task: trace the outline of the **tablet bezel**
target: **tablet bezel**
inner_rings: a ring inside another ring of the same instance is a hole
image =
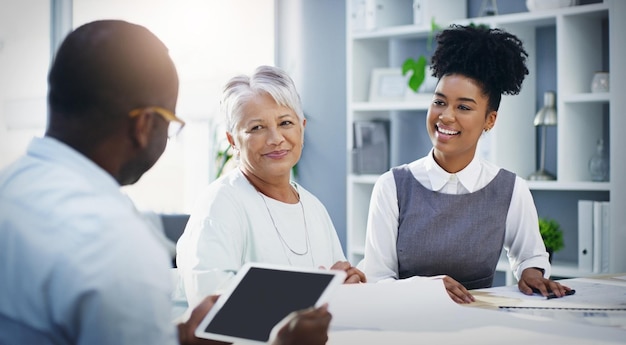
[[[267,344],[267,342],[235,336],[211,332],[207,332],[206,329],[210,323],[225,304],[244,278],[252,268],[267,269],[271,270],[295,272],[316,274],[328,276],[332,276],[332,278],[322,291],[314,306],[318,307],[329,301],[331,294],[336,287],[345,281],[346,275],[345,271],[335,270],[328,270],[316,268],[294,267],[282,265],[262,263],[245,263],[232,279],[228,287],[221,295],[196,329],[195,332],[196,337],[214,340],[234,343]],[[274,326],[283,325],[286,319]],[[274,332],[270,332],[270,342]]]

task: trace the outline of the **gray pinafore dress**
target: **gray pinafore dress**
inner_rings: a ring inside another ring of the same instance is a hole
[[[501,169],[493,180],[480,190],[470,193],[457,195],[441,193],[429,190],[416,180],[410,171],[407,164],[392,169],[396,185],[399,211],[399,220],[397,244],[399,279],[417,276],[449,275],[468,289],[486,288],[492,286],[496,267],[503,247],[506,219],[516,178],[514,173]]]

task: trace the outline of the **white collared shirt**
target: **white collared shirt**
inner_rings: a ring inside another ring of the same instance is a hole
[[[369,283],[389,279],[398,279],[398,263],[396,245],[398,234],[398,222],[399,212],[395,181],[392,171],[386,171],[377,181],[372,192],[368,217],[364,259],[357,265],[366,275]],[[525,180],[517,176],[506,220],[504,246],[515,277],[519,279],[523,270],[530,267],[544,268],[544,277],[550,277],[550,266],[547,253],[538,229],[538,217],[532,196]],[[447,194],[464,194],[474,192],[484,187],[495,178],[500,168],[488,162],[476,157],[462,170],[454,174],[448,173],[433,160],[432,150],[428,155],[409,164],[411,174],[427,189]]]

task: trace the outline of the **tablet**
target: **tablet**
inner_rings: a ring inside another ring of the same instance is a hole
[[[297,268],[288,266],[254,263],[248,263],[243,266],[234,277],[227,290],[221,295],[195,331],[197,337],[229,342],[239,342],[259,344],[269,342],[273,328],[292,312],[313,307],[318,307],[327,302],[333,290],[340,284],[344,282],[346,275],[344,271],[309,268]]]

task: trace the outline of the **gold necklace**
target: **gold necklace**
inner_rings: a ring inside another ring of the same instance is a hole
[[[290,265],[291,265],[291,261],[289,258],[289,256],[285,250],[285,246],[292,254],[299,256],[303,256],[309,253],[310,247],[310,243],[306,218],[302,202],[299,195],[292,189],[292,191],[297,198],[299,204],[301,209],[303,218],[305,233],[306,248],[304,252],[299,252],[294,250],[287,242],[284,238],[279,230],[267,204],[265,195],[255,188],[263,201],[272,223],[277,234],[280,240],[283,245],[283,250],[285,254]]]

